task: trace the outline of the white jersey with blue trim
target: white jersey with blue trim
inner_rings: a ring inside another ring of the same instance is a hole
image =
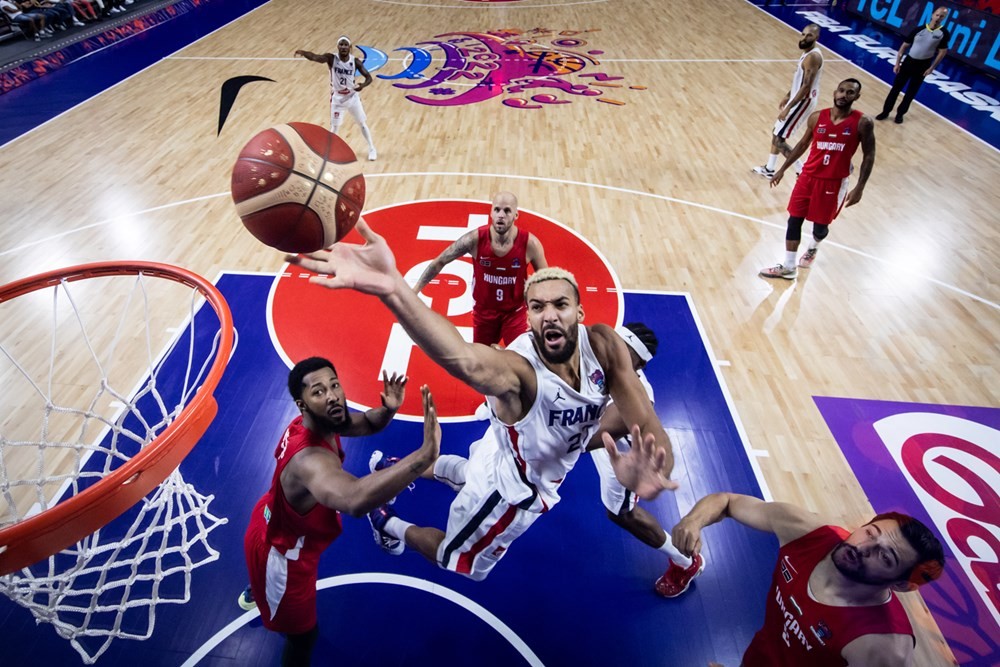
[[[486,397],[491,411],[491,430],[503,452],[496,473],[496,486],[507,502],[535,511],[547,511],[559,501],[558,489],[568,472],[572,469],[599,425],[600,418],[609,402],[604,373],[592,349],[586,326],[578,325],[581,387],[578,392],[545,366],[535,348],[531,332],[523,333],[506,348],[526,358],[534,368],[537,380],[536,399],[525,416],[513,425],[505,424],[496,417],[494,397]]]
[[[331,82],[331,96],[335,99],[344,100],[356,94],[355,87],[356,61],[355,56],[349,56],[346,62],[342,60],[339,55],[334,54],[333,63],[330,68]]]

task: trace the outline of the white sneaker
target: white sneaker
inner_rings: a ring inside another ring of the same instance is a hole
[[[85,24],[82,22],[76,19],[74,19],[73,25],[76,27],[83,27]]]
[[[761,166],[753,167],[752,170],[755,173],[769,180],[773,178],[775,171],[767,168],[764,164]]]
[[[377,155],[376,150],[375,148],[371,148],[368,155],[368,160],[370,161],[374,161],[377,159]]]
[[[760,270],[759,275],[766,278],[781,278],[787,280],[794,280],[797,276],[797,271],[796,267],[785,268],[782,264],[777,264],[777,265]]]

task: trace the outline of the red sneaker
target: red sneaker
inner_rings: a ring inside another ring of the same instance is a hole
[[[691,566],[684,568],[672,562],[665,573],[656,581],[654,587],[657,594],[667,598],[674,598],[683,594],[689,587],[694,578],[700,575],[705,567],[705,559],[700,553],[693,557]]]

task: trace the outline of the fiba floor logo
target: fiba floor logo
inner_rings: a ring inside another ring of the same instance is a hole
[[[529,30],[508,29],[482,32],[455,32],[438,35],[413,47],[401,47],[394,50],[410,53],[408,65],[399,73],[375,75],[381,79],[391,81],[394,87],[411,92],[406,99],[429,106],[460,106],[500,98],[505,106],[522,109],[540,109],[546,106],[569,103],[574,99],[589,99],[621,106],[628,91],[645,90],[645,86],[624,84],[624,77],[594,70],[601,65],[597,57],[605,52],[588,47],[587,34],[598,30],[570,30],[556,31],[538,28]],[[380,66],[386,62],[386,56],[379,52],[371,62]],[[432,73],[425,74],[436,62],[439,68]]]
[[[380,405],[380,371],[403,372],[410,377],[410,388],[399,414],[404,418],[421,419],[420,384],[431,386],[441,418],[464,419],[473,414],[484,398],[450,376],[417,349],[392,315],[377,299],[349,291],[334,291],[310,284],[296,271],[275,281],[270,292],[268,314],[273,345],[289,366],[304,358],[317,355],[332,359],[353,406],[361,409]],[[458,200],[433,200],[398,204],[365,213],[365,219],[374,230],[384,236],[395,254],[397,266],[411,285],[438,254],[464,232],[488,223],[489,202]],[[521,208],[517,226],[536,235],[545,247],[548,263],[572,270],[578,278],[587,323],[621,324],[623,300],[617,277],[603,256],[584,239],[555,221]],[[423,300],[457,326],[467,340],[471,340],[472,260],[466,257],[449,264],[421,294]],[[361,238],[354,230],[344,242],[361,243]]]

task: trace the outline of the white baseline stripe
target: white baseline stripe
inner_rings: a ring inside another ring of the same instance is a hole
[[[546,177],[525,176],[513,174],[498,174],[467,172],[403,172],[399,173],[366,174],[366,179],[437,176],[454,177],[479,177],[495,179],[511,179],[562,184],[611,191],[670,202],[702,209],[784,231],[786,227],[785,223],[777,223],[755,218],[709,205],[673,197],[613,186]],[[845,245],[828,240],[824,241],[825,247],[834,247],[877,262],[922,279],[942,288],[981,303],[996,310],[1000,310],[1000,304],[950,284],[918,272],[910,268]],[[0,257],[79,231],[112,223],[123,218],[217,197],[231,197],[229,191],[169,204],[163,205],[106,220],[63,232],[41,240],[34,241],[0,253]]]
[[[357,584],[390,584],[420,590],[445,599],[470,612],[491,627],[509,643],[524,659],[526,663],[532,667],[545,667],[541,661],[524,641],[497,617],[485,608],[472,600],[446,587],[425,580],[407,576],[385,573],[371,572],[324,578],[317,583],[317,590]],[[244,613],[223,628],[201,646],[183,663],[181,667],[194,667],[212,650],[227,638],[255,618],[259,617],[259,611],[253,610]]]

